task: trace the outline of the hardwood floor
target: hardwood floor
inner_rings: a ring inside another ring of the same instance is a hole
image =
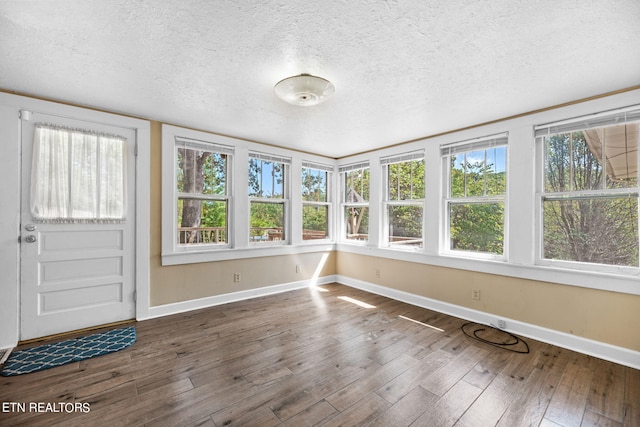
[[[381,426],[640,426],[640,371],[528,339],[530,354],[515,353],[470,339],[461,332],[462,320],[340,285],[326,285],[137,323],[138,340],[134,346],[119,352],[31,374],[14,377],[0,377],[0,425],[129,426],[312,426],[364,425]],[[30,402],[89,402],[89,413],[53,413],[29,412]],[[8,411],[10,402],[26,402],[26,412]],[[376,307],[367,309],[355,304],[358,300]],[[357,301],[343,300],[342,295]]]

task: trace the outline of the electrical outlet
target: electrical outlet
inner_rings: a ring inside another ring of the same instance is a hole
[[[296,273],[300,273],[301,271],[301,265],[299,264],[297,265],[296,266]]]
[[[380,269],[376,269],[375,272],[375,276],[376,278],[380,278],[381,276]]]
[[[234,277],[234,282],[240,282],[241,278],[241,274],[239,273],[234,273],[233,279]]]
[[[471,299],[472,298],[474,300],[480,300],[480,290],[478,289],[472,289]]]

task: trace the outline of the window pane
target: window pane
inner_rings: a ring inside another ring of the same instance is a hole
[[[302,236],[303,240],[323,239],[328,237],[328,206],[325,205],[321,206],[311,206],[307,205],[302,207],[303,225],[303,231]]]
[[[638,123],[559,134],[545,137],[545,192],[553,192],[594,190],[606,188],[632,188],[637,186],[638,180]]]
[[[206,151],[187,148],[177,148],[177,191],[183,193],[217,195],[226,195],[227,155],[223,154]]]
[[[327,202],[327,180],[328,172],[325,171],[307,168],[302,168],[302,197],[304,201]]]
[[[190,199],[178,199],[177,208],[178,233],[177,240],[178,244],[188,245],[193,244],[227,244],[227,201],[217,201]]]
[[[249,158],[249,196],[261,198],[275,198],[282,199],[284,196],[284,164],[252,158]]]
[[[488,149],[486,151],[486,171],[485,175],[486,181],[486,195],[501,195],[506,193],[506,155],[507,147],[505,146]]]
[[[465,153],[465,176],[466,196],[469,197],[485,195],[485,150],[480,151],[476,151]]]
[[[458,204],[451,203],[449,207],[450,225],[450,250],[457,250],[503,254],[504,227],[504,207],[502,203]]]
[[[561,192],[572,190],[571,181],[571,154],[570,134],[560,134],[547,137],[545,137],[545,192]]]
[[[588,145],[584,132],[573,132],[570,136],[570,141],[572,148],[572,190],[577,191],[599,189],[603,188],[603,169],[600,159],[601,155],[596,155],[596,150],[600,151],[602,147],[598,145],[591,147]]]
[[[594,198],[574,200],[543,201],[543,234],[544,258],[615,265],[638,266],[638,197],[621,197],[619,198]]]
[[[284,203],[278,203],[250,202],[250,242],[279,241],[285,239],[284,230]]]
[[[344,215],[346,227],[346,240],[360,240],[364,241],[368,240],[368,221],[369,211],[367,207],[360,206],[358,207],[350,207],[348,206],[344,208]]]
[[[464,154],[457,154],[450,157],[451,164],[450,175],[450,193],[451,197],[465,197],[465,190],[464,161],[465,157]]]
[[[637,123],[630,124],[605,128],[589,130],[585,131],[585,137],[590,144],[595,143],[592,141],[600,139],[604,148],[606,160],[606,184],[607,188],[627,188],[636,187],[638,183],[638,142],[640,138],[639,132],[640,124]]]
[[[389,234],[389,246],[403,246],[422,247],[423,213],[423,208],[420,206],[400,206],[388,205]]]
[[[406,162],[389,164],[387,169],[388,175],[388,200],[412,200],[424,198],[425,193],[424,180],[424,162],[420,160]]]
[[[364,168],[345,172],[345,185],[344,192],[345,202],[350,203],[357,203],[369,201],[369,168]]]
[[[500,146],[484,150],[472,151],[451,156],[450,179],[450,197],[454,198],[463,197],[481,197],[487,195],[503,195],[506,191],[506,146]]]

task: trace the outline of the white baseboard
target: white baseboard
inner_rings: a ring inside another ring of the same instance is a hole
[[[343,276],[337,274],[336,281],[341,284],[376,294],[384,296],[416,306],[425,308],[467,320],[487,325],[496,323],[498,319],[506,320],[505,330],[511,333],[520,335],[592,356],[634,368],[640,370],[640,353],[632,350],[577,336],[504,317],[440,301],[398,290]]]
[[[298,289],[305,288],[314,285],[319,285],[332,283],[336,283],[336,275],[331,275],[316,279],[312,279],[265,287],[231,293],[215,296],[150,307],[147,316],[143,318],[139,318],[136,320],[144,320],[206,308],[223,304],[276,294]]]

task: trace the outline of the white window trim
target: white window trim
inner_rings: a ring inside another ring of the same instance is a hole
[[[289,196],[293,195],[296,183],[290,179],[293,170],[300,167],[303,154],[289,150],[185,128],[162,124],[162,246],[161,259],[162,265],[174,265],[253,258],[268,256],[289,255],[331,251],[335,251],[335,243],[330,240],[324,240],[302,244],[292,221],[293,207],[302,202],[294,197],[290,197],[286,202],[285,213],[289,228],[287,232],[289,236],[288,244],[281,241],[270,244],[249,244],[249,206],[247,169],[249,156],[255,154],[267,156],[271,159],[285,159],[289,164],[289,185],[285,183]],[[189,248],[179,251],[174,251],[175,233],[174,221],[168,218],[175,218],[176,188],[175,179],[175,145],[176,137],[201,142],[209,147],[211,143],[232,148],[234,152],[229,163],[230,170],[235,172],[229,178],[229,187],[228,194],[232,201],[229,211],[228,228],[229,247],[223,248],[219,245]],[[332,160],[318,156],[316,162],[329,165]],[[267,201],[274,202],[274,198]]]
[[[508,251],[507,246],[509,229],[508,222],[509,217],[508,210],[509,165],[508,133],[504,132],[496,135],[486,136],[441,146],[443,195],[442,212],[442,228],[440,245],[440,253],[448,256],[483,260],[508,261]],[[503,254],[497,254],[486,252],[478,252],[450,249],[450,205],[455,204],[468,204],[470,203],[502,203],[504,211],[503,240]],[[450,197],[451,173],[450,156],[454,154],[462,154],[476,150],[485,150],[494,147],[507,147],[506,167],[507,175],[506,180],[507,188],[504,195],[457,197]]]
[[[555,108],[548,109],[473,128],[413,141],[397,147],[390,147],[338,160],[338,170],[356,163],[373,164],[382,156],[392,156],[397,153],[425,149],[425,171],[427,192],[425,196],[425,218],[424,253],[418,253],[390,250],[379,246],[382,219],[380,206],[382,201],[381,168],[371,168],[370,222],[369,245],[357,245],[342,239],[337,239],[336,250],[343,252],[505,276],[563,285],[636,295],[640,295],[640,269],[611,267],[595,264],[593,269],[586,270],[580,265],[558,265],[557,261],[548,265],[541,265],[535,260],[539,250],[539,209],[538,192],[539,166],[535,164],[537,146],[534,133],[540,123],[555,123],[568,117],[599,116],[598,111],[609,111],[632,105],[640,105],[640,88]],[[509,147],[507,151],[507,170],[511,172],[508,179],[505,206],[505,253],[509,259],[498,261],[490,259],[463,257],[439,251],[443,236],[443,175],[440,147],[460,141],[467,141],[505,132],[509,134]]]
[[[162,158],[162,219],[162,256],[198,252],[217,251],[231,248],[234,236],[233,205],[233,167],[234,153],[233,146],[222,143],[230,141],[220,141],[215,137],[199,132],[175,128],[163,125]],[[181,146],[187,148],[197,148],[215,153],[227,154],[227,194],[223,196],[219,195],[203,195],[197,199],[208,200],[227,200],[227,244],[206,244],[189,246],[185,245],[178,245],[176,237],[177,233],[177,219],[176,204],[182,193],[178,193],[177,188],[176,159],[177,151]]]
[[[363,169],[369,169],[369,191],[371,192],[371,167],[369,161],[363,161],[339,166],[339,177],[338,181],[340,186],[340,205],[338,214],[339,216],[339,237],[335,239],[335,240],[345,244],[357,246],[366,246],[370,244],[371,238],[371,215],[370,202],[371,194],[369,196],[369,200],[366,202],[345,202],[346,196],[345,192],[346,182],[346,173],[351,171]],[[346,223],[344,214],[344,210],[350,207],[363,207],[369,209],[369,223],[368,234],[369,238],[366,240],[355,240],[346,238]]]
[[[614,189],[583,190],[549,193],[545,191],[544,155],[545,154],[544,137],[550,135],[606,126],[628,122],[634,122],[640,119],[640,105],[621,108],[572,118],[534,126],[536,189],[535,223],[536,227],[534,261],[536,265],[565,270],[577,270],[589,272],[628,276],[640,276],[640,266],[621,266],[565,260],[556,260],[544,258],[543,254],[544,250],[543,205],[545,200],[567,200],[584,197],[631,196],[638,197],[640,190],[640,181],[637,187]]]
[[[284,181],[282,198],[267,198],[248,196],[247,222],[250,228],[251,203],[258,203],[283,204],[283,227],[284,239],[275,241],[251,242],[249,232],[249,247],[258,248],[266,248],[270,247],[291,245],[292,241],[291,212],[290,206],[291,200],[291,169],[292,160],[288,157],[275,155],[268,153],[254,151],[250,151],[248,160],[246,166],[248,169],[248,162],[251,158],[275,163],[279,163],[283,165],[283,177]]]
[[[426,195],[427,191],[426,186],[426,176],[423,177],[425,188],[425,198],[421,199],[397,200],[389,200],[389,180],[388,167],[393,164],[403,163],[411,161],[422,160],[425,164],[425,176],[426,174],[426,169],[425,154],[423,150],[413,151],[379,158],[382,177],[382,210],[381,214],[379,247],[386,250],[406,252],[424,253],[426,245],[425,240],[425,229]],[[389,240],[389,221],[388,212],[390,206],[418,206],[422,208],[423,216],[422,214],[421,234],[422,246],[418,247],[397,245],[393,245]]]
[[[307,161],[303,161],[301,169],[313,169],[327,172],[327,182],[326,184],[327,202],[306,201],[302,200],[301,209],[302,210],[304,206],[327,206],[327,238],[321,239],[301,240],[301,244],[306,245],[317,243],[327,243],[335,241],[335,236],[333,224],[334,222],[334,204],[333,200],[334,198],[333,183],[334,167],[324,164]],[[300,180],[302,175],[300,174]]]

